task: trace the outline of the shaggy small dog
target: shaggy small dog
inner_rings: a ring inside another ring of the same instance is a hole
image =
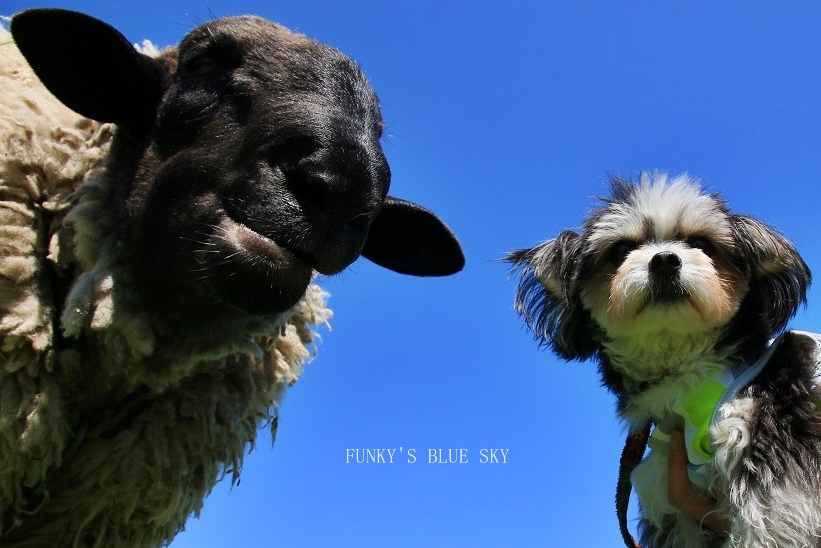
[[[642,173],[638,183],[622,179],[612,180],[612,195],[585,221],[581,233],[569,231],[531,249],[512,252],[507,258],[521,274],[516,307],[538,339],[568,361],[597,357],[603,384],[616,395],[618,414],[633,431],[652,423],[655,427],[649,441],[651,451],[631,474],[641,507],[639,529],[644,547],[821,547],[821,391],[817,376],[821,344],[813,334],[782,331],[805,298],[812,275],[791,242],[752,217],[731,213],[722,198],[704,192],[699,183],[685,175],[669,179],[666,175]],[[713,502],[706,514],[719,520],[727,530],[716,532],[669,501],[668,494],[668,452],[671,436],[683,432],[694,496]]]

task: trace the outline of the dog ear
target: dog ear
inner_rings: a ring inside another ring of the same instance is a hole
[[[748,216],[734,215],[731,220],[736,240],[741,247],[752,270],[750,274],[750,286],[746,299],[752,299],[753,305],[747,309],[759,311],[773,335],[782,330],[797,311],[799,306],[806,303],[806,293],[811,281],[811,274],[808,267],[790,241],[762,223]]]
[[[522,316],[526,325],[540,342],[548,345],[562,358],[583,360],[592,356],[599,348],[592,335],[594,331],[590,315],[583,307],[575,289],[575,282],[582,246],[581,237],[575,232],[565,231],[556,238],[533,248],[511,252],[504,260],[513,264],[513,270],[518,271],[520,276],[515,304],[517,312]]]

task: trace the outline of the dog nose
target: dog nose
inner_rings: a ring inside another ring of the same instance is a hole
[[[654,255],[651,259],[649,265],[650,272],[657,275],[664,275],[669,276],[677,273],[682,268],[682,261],[678,255],[669,251],[663,251]]]

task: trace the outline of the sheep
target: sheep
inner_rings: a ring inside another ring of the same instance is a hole
[[[281,399],[313,352],[312,330],[329,320],[324,293],[314,282],[316,275],[335,275],[361,256],[398,273],[426,276],[450,275],[462,269],[465,260],[457,239],[440,219],[418,205],[389,196],[390,169],[380,146],[383,125],[378,100],[357,64],[338,51],[256,16],[223,18],[194,28],[178,45],[152,57],[137,51],[116,29],[90,16],[65,10],[35,9],[15,14],[0,41],[0,231],[0,545],[6,547],[152,547],[167,544],[202,507],[204,498],[222,477],[237,478],[244,454],[265,422],[275,431]]]

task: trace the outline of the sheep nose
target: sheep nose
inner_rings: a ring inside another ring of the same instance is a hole
[[[335,174],[319,170],[303,169],[286,170],[286,176],[291,190],[303,209],[317,220],[332,219],[350,228],[366,230],[378,210],[379,202],[368,183],[353,183]]]
[[[681,270],[682,264],[681,258],[676,254],[670,251],[663,251],[654,255],[649,262],[649,271],[653,274],[663,276],[671,276],[676,274]]]

